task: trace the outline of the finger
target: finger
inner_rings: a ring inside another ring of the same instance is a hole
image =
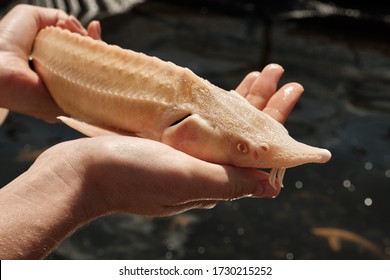
[[[279,65],[275,64],[271,64],[266,66],[253,83],[249,90],[249,92],[246,97],[249,102],[258,109],[263,110],[271,97],[276,91],[279,80],[284,72],[283,68]]]
[[[239,199],[244,197],[263,198],[273,198],[279,195],[281,187],[276,188],[270,185],[268,179],[268,174],[260,171],[261,174],[259,182],[262,187],[259,188],[258,186],[252,191],[247,192],[245,191],[243,192],[239,184],[236,185],[235,182],[231,182],[231,187],[232,185],[234,190],[227,188],[221,192],[226,194],[221,195],[217,189],[216,195],[219,199],[203,199],[183,202],[176,205],[166,206],[169,208],[169,212],[175,214],[179,213],[193,209],[211,209],[215,207],[219,201],[234,200]],[[212,187],[212,185],[208,185],[208,187]]]
[[[9,96],[17,96],[17,98],[7,98],[5,107],[18,113],[30,115],[48,122],[57,122],[56,117],[65,114],[57,105],[54,101],[36,72],[35,72],[29,68],[27,62],[16,69],[15,70],[14,74],[17,80],[18,81],[7,87]]]
[[[39,30],[47,26],[51,26],[56,25],[57,22],[61,21],[65,21],[69,16],[65,11],[57,9],[38,7],[34,7],[30,9],[32,9],[36,19],[36,26],[37,30]]]
[[[247,96],[252,85],[258,76],[259,76],[260,72],[256,71],[249,73],[243,80],[236,89],[236,92],[245,97]]]
[[[93,21],[88,25],[87,30],[88,36],[96,40],[101,40],[101,26],[99,21]]]
[[[4,16],[0,22],[0,35],[7,43],[7,47],[26,61],[29,55],[36,35],[39,30],[47,26],[56,24],[60,20],[64,20],[68,15],[63,11],[57,9],[45,8],[27,5],[17,5],[8,13]],[[20,36],[20,34],[25,34],[25,36]]]
[[[271,98],[263,111],[279,122],[283,124],[287,120],[288,116],[298,100],[303,93],[304,89],[299,83],[290,83],[285,85],[276,92]]]
[[[69,30],[69,31],[83,35],[88,35],[87,31],[77,19],[73,16],[69,16],[63,21],[58,22],[57,25],[58,26],[65,29]]]
[[[265,172],[259,170],[253,169],[246,169],[228,166],[224,168],[227,174],[228,181],[226,185],[222,190],[222,195],[221,200],[233,200],[242,198],[246,197],[265,198],[272,198],[278,195],[280,191],[280,188],[276,188],[271,185],[269,181],[269,174]],[[221,190],[220,189],[217,184],[213,190],[217,193]]]
[[[276,189],[269,184],[269,174],[258,170],[216,165],[210,166],[212,164],[204,162],[203,165],[210,165],[208,166],[200,166],[194,169],[196,173],[192,178],[191,182],[192,186],[188,188],[190,193],[186,193],[186,202],[196,200],[232,200],[246,197],[269,198],[274,197],[279,194],[280,189]]]

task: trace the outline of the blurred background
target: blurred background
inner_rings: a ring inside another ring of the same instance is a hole
[[[48,259],[379,259],[390,258],[390,6],[382,1],[353,1],[345,0],[323,1],[295,0],[249,1],[217,0],[213,1],[91,0],[39,0],[11,1],[3,0],[0,5],[1,15],[18,3],[23,3],[60,8],[77,17],[85,24],[94,19],[101,19],[103,39],[109,43],[153,55],[191,69],[200,76],[225,89],[234,89],[248,72],[261,69],[270,62],[281,64],[286,69],[281,84],[293,81],[302,83],[306,90],[286,124],[291,135],[300,141],[332,150],[333,158],[329,163],[322,165],[309,164],[287,170],[282,193],[276,199],[247,199],[221,203],[212,210],[194,210],[174,217],[153,219],[132,215],[118,215],[101,218],[80,229],[50,255]],[[61,124],[50,124],[12,112],[0,129],[0,187],[5,185],[27,169],[42,151],[59,142],[83,136]]]

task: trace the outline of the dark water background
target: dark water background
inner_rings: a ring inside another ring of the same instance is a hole
[[[286,69],[282,82],[299,81],[305,88],[305,92],[286,124],[291,135],[300,141],[332,150],[333,158],[329,163],[322,165],[306,165],[287,170],[282,193],[275,199],[243,199],[238,201],[221,203],[212,210],[196,210],[172,217],[152,219],[131,215],[117,215],[99,219],[79,230],[50,255],[50,259],[372,259],[390,258],[390,17],[389,6],[375,1],[224,1],[182,1],[146,1],[130,10],[110,16],[103,12],[95,13],[101,18],[104,40],[122,47],[144,52],[192,69],[197,74],[226,89],[233,89],[249,71],[262,69],[268,62],[280,63]],[[29,167],[39,152],[59,142],[82,136],[64,126],[48,124],[22,115],[11,114],[0,130],[0,185],[5,185]],[[314,233],[317,228],[327,228],[323,236]],[[102,1],[96,1],[103,11]]]

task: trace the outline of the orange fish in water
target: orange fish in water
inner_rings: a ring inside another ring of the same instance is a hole
[[[313,228],[312,231],[313,234],[319,237],[322,237],[327,239],[330,247],[333,251],[338,252],[341,250],[341,242],[346,241],[354,243],[364,248],[375,256],[382,259],[388,259],[377,245],[353,232],[342,229],[337,228],[325,227],[319,227],[317,228]]]

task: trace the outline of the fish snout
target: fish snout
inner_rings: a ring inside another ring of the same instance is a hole
[[[325,163],[331,159],[331,154],[329,150],[321,148],[315,147],[305,144],[299,142],[293,139],[293,143],[290,143],[284,147],[280,147],[278,152],[277,150],[273,157],[274,159],[274,167],[281,168],[288,168],[308,163]]]

